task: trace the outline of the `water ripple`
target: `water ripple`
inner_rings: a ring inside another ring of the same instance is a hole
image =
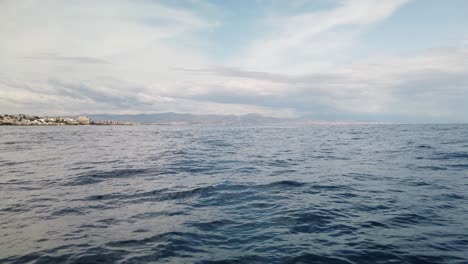
[[[468,161],[467,126],[402,125],[372,126],[346,126],[259,127],[147,126],[79,127],[52,127],[42,128],[0,127],[0,263],[350,263],[468,263],[468,198],[466,194]]]

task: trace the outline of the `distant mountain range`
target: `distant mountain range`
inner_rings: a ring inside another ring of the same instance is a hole
[[[140,114],[130,115],[95,114],[86,115],[92,120],[106,121],[104,120],[112,121],[129,122],[147,124],[224,124],[255,125],[272,125],[291,124],[300,123],[300,119],[293,119],[269,117],[256,114],[248,114],[239,116],[233,115],[198,115],[174,113],[168,113]]]

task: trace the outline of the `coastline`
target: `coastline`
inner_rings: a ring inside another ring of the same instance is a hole
[[[84,125],[88,126],[95,125],[137,125],[136,123],[115,121],[105,120],[90,120],[90,117],[79,115],[81,116],[49,116],[43,117],[35,115],[28,115],[20,114],[16,115],[6,114],[4,115],[0,115],[0,126],[71,126]]]

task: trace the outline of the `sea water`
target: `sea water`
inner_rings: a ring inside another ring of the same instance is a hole
[[[468,263],[468,125],[331,125],[297,126],[149,126],[0,127],[0,263]]]

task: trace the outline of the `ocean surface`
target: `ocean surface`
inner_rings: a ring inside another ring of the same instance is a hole
[[[0,127],[0,263],[357,263],[468,263],[468,125],[341,125],[240,127],[236,126],[152,126]]]

